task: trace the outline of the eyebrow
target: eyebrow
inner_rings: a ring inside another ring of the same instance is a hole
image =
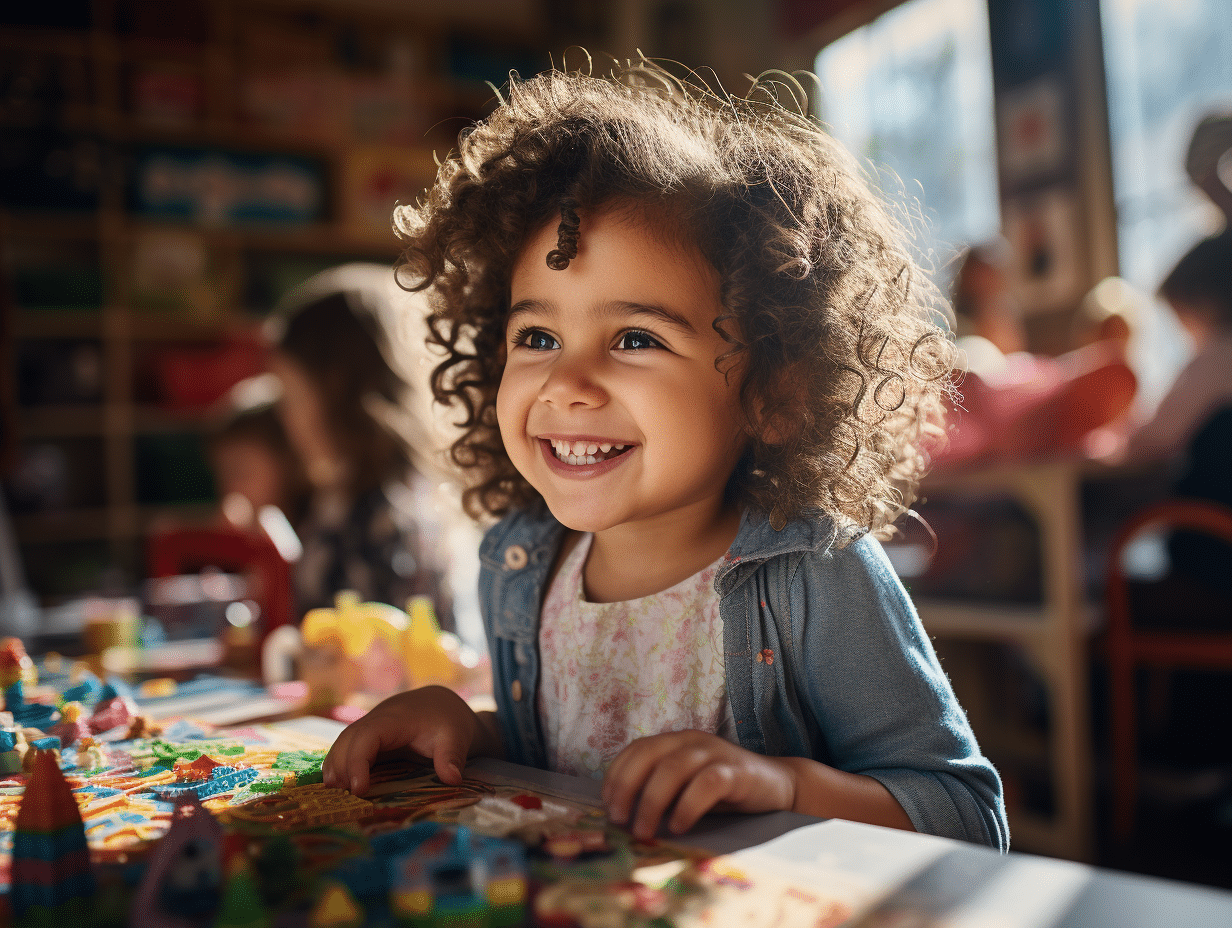
[[[596,314],[606,316],[648,316],[664,323],[686,335],[694,335],[698,334],[696,329],[683,314],[661,305],[618,300],[603,302],[595,310]],[[553,315],[558,311],[555,304],[531,298],[520,301],[512,306],[506,320],[507,324],[511,322],[518,316],[525,313],[538,312]]]

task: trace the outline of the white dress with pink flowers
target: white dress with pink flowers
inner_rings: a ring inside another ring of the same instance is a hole
[[[557,772],[599,778],[622,748],[639,737],[692,729],[715,733],[735,743],[734,726],[725,691],[723,629],[714,579],[722,558],[666,591],[639,599],[610,603],[590,603],[584,599],[582,574],[593,536],[587,533],[567,556],[549,589],[543,605],[539,635],[542,682],[538,703],[550,767]]]

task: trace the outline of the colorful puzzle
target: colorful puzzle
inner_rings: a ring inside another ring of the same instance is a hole
[[[28,923],[198,927],[202,926],[519,925],[625,926],[722,923],[714,906],[752,911],[757,882],[731,861],[655,842],[639,842],[587,805],[467,776],[459,786],[444,784],[422,762],[390,761],[373,768],[371,789],[363,797],[323,785],[321,770],[328,743],[285,726],[262,725],[222,730],[181,717],[155,724],[140,714],[140,701],[122,681],[101,681],[77,667],[35,687],[35,671],[10,653],[7,675],[12,721],[0,731],[0,759],[15,760],[0,775],[0,920]],[[810,924],[832,924],[839,911],[826,909],[799,887],[787,887],[799,911],[813,916]],[[16,721],[41,718],[59,737]],[[13,687],[17,673],[31,687]]]

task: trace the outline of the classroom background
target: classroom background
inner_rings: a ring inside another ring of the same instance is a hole
[[[856,153],[896,203],[938,285],[956,294],[969,247],[991,242],[1018,343],[998,347],[1032,356],[1040,380],[1018,381],[981,407],[989,432],[1031,440],[970,439],[926,482],[917,522],[888,544],[984,747],[1004,775],[1015,849],[1232,888],[1232,642],[1201,642],[1203,669],[1163,665],[1131,674],[1137,748],[1129,756],[1114,749],[1116,694],[1110,657],[1130,647],[1108,632],[1113,545],[1130,519],[1168,492],[1168,470],[1116,469],[1103,461],[1104,428],[1152,409],[1194,350],[1185,330],[1155,291],[1193,243],[1224,228],[1232,170],[1232,22],[1223,0],[479,0],[449,4],[419,0],[70,0],[7,6],[0,14],[0,601],[0,633],[21,635],[32,649],[87,650],[90,620],[106,610],[161,611],[173,639],[178,611],[153,596],[160,537],[217,524],[221,497],[208,446],[237,385],[257,383],[269,364],[268,316],[302,283],[325,269],[356,262],[392,266],[400,251],[390,211],[420,195],[463,128],[488,112],[508,74],[644,54],[737,94],[767,69]],[[1058,427],[1056,397],[1089,397],[1073,352],[1087,343],[1081,327],[1111,315],[1131,320],[1116,371],[1129,368],[1133,384],[1089,421]],[[450,620],[466,644],[481,647],[461,565]],[[1162,547],[1145,539],[1128,546],[1128,567],[1150,573]],[[239,628],[229,595],[199,583],[194,594]],[[265,589],[265,615],[294,608]]]

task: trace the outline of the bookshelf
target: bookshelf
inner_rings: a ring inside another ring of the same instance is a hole
[[[276,0],[180,0],[173,9],[151,0],[81,0],[0,14],[0,349],[4,353],[0,474],[29,583],[45,605],[89,590],[125,589],[144,576],[144,537],[156,523],[206,520],[212,511],[212,487],[202,445],[214,400],[232,380],[261,367],[256,345],[262,317],[284,292],[317,270],[349,259],[393,262],[399,250],[389,222],[393,204],[417,196],[435,173],[434,152],[448,152],[461,128],[486,112],[510,67],[526,75],[549,63],[542,44],[552,36],[535,2],[357,4],[293,3]]]

